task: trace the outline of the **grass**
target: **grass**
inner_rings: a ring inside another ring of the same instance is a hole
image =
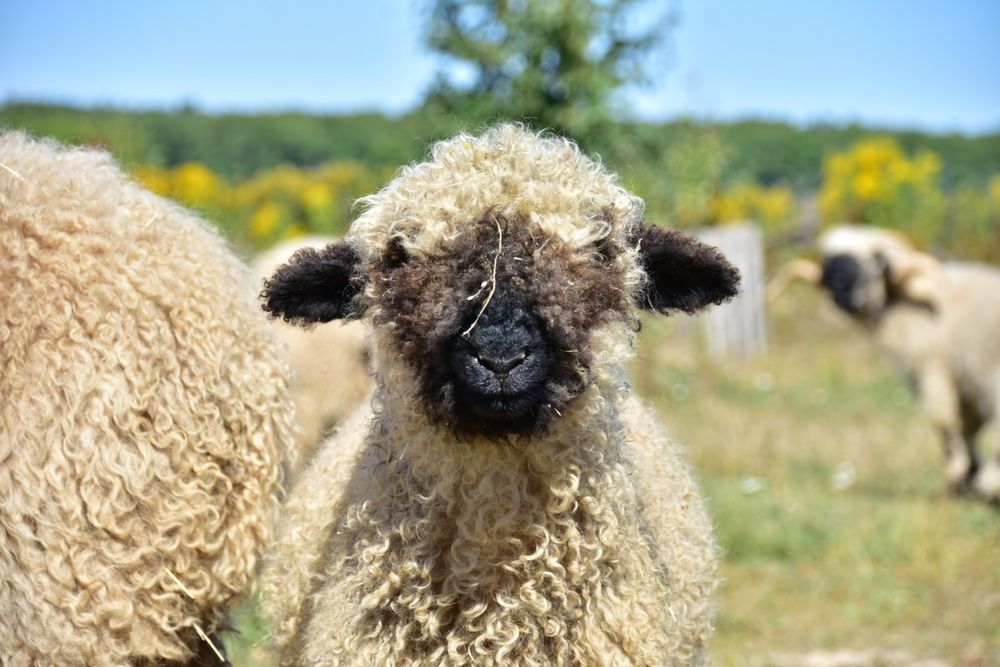
[[[937,437],[904,386],[865,335],[804,288],[795,290],[771,312],[771,346],[768,355],[740,363],[721,364],[705,359],[687,325],[662,319],[646,321],[642,336],[640,361],[634,368],[636,390],[654,403],[679,439],[685,442],[710,502],[725,555],[718,627],[712,650],[716,665],[767,665],[771,656],[843,647],[903,651],[915,660],[935,658],[954,665],[1000,665],[1000,512],[974,501],[946,497]]]
[[[724,364],[705,359],[689,324],[674,318],[649,318],[644,324],[639,356],[633,370],[635,389],[657,407],[678,438],[689,445],[689,458],[699,472],[725,553],[718,625],[712,648],[715,665],[760,666],[796,663],[795,655],[849,648],[902,653],[913,660],[934,658],[955,666],[1000,665],[1000,512],[974,501],[948,498],[944,490],[938,440],[906,389],[865,336],[804,288],[797,288],[772,310],[770,352],[754,360]],[[234,665],[251,667],[275,664],[261,645],[264,631],[251,606],[236,615],[241,637],[227,639]]]

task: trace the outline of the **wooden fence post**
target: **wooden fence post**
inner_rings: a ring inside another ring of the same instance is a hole
[[[717,247],[741,272],[740,294],[727,304],[710,309],[702,318],[708,353],[714,358],[744,358],[767,352],[767,332],[765,302],[764,250],[762,233],[756,225],[746,222],[741,222],[701,229],[696,235],[703,241]]]

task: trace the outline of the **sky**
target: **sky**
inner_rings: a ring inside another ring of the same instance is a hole
[[[398,113],[417,105],[441,62],[421,44],[423,0],[366,0],[362,2],[309,0],[223,2],[183,0],[167,2],[38,0],[0,0],[0,100],[22,99],[136,107],[175,107],[186,102],[211,111],[296,109],[324,112],[370,110]],[[784,0],[680,0],[678,22],[666,52],[651,56],[647,67],[656,75],[652,87],[623,91],[623,107],[641,118],[662,119],[683,115],[722,119],[756,116],[797,122],[859,122],[883,126],[972,133],[1000,131],[1000,0]]]

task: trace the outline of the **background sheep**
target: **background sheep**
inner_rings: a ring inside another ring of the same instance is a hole
[[[985,497],[1000,501],[1000,450],[981,467],[975,448],[975,438],[989,421],[1000,415],[1000,271],[991,267],[966,263],[942,262],[913,248],[903,235],[882,229],[847,225],[828,230],[818,241],[823,260],[822,267],[799,259],[792,272],[825,288],[837,306],[870,331],[918,395],[923,408],[940,431],[944,445],[947,484],[954,493],[971,487]]]
[[[195,627],[213,631],[250,580],[276,504],[284,450],[292,438],[292,409],[272,329],[255,306],[252,276],[208,225],[180,208],[139,188],[122,174],[107,154],[66,148],[10,132],[0,139],[0,434],[0,665],[106,666],[169,661],[220,664]]]
[[[361,322],[332,322],[307,330],[278,321],[274,321],[279,340],[288,348],[291,365],[290,392],[295,405],[299,432],[296,439],[299,463],[303,463],[324,434],[358,407],[372,387],[370,368],[371,353],[366,337],[366,328]],[[269,276],[298,250],[307,247],[320,248],[338,240],[330,237],[311,236],[292,240],[278,245],[259,255],[253,262],[253,269],[259,281]]]
[[[623,365],[633,352],[639,307],[691,312],[734,295],[738,274],[715,250],[675,232],[644,225],[639,201],[567,140],[537,137],[518,126],[504,124],[477,138],[462,135],[434,146],[432,161],[405,169],[385,190],[367,199],[368,209],[352,226],[351,238],[323,249],[299,251],[265,286],[266,310],[293,322],[307,323],[363,314],[376,325],[375,401],[352,416],[320,450],[292,492],[264,577],[264,602],[284,664],[432,665],[687,664],[700,662],[711,627],[717,563],[710,521],[681,453],[637,400],[627,399]]]

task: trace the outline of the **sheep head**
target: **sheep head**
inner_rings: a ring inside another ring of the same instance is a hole
[[[271,314],[304,325],[340,317],[366,315],[376,327],[381,350],[380,379],[386,376],[385,364],[402,366],[430,419],[465,432],[487,435],[537,432],[560,417],[604,370],[630,354],[640,308],[666,313],[676,310],[691,313],[734,296],[739,274],[716,250],[678,232],[644,224],[641,202],[624,191],[616,178],[566,140],[537,136],[516,125],[501,125],[477,139],[463,135],[435,145],[432,161],[405,169],[387,188],[365,200],[368,210],[353,224],[350,237],[322,250],[303,250],[277,271],[264,289],[264,306]]]
[[[894,231],[856,225],[842,225],[828,231],[818,240],[823,262],[819,283],[827,290],[838,307],[854,317],[864,321],[876,321],[889,305],[901,299],[931,307],[936,308],[938,297],[936,288],[940,264],[936,259],[914,249],[905,237]]]

